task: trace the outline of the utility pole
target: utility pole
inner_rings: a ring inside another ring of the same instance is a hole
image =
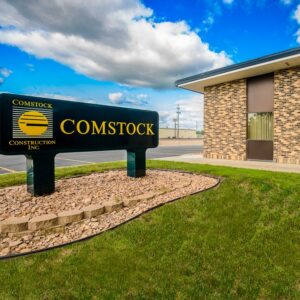
[[[179,122],[179,117],[181,113],[180,108],[179,104],[178,106],[177,104],[177,111],[176,109],[177,119],[177,136],[179,139],[179,132],[180,134],[179,129],[180,131]]]
[[[174,138],[176,138],[177,132],[176,123],[177,125],[177,119],[175,118],[173,119],[174,123]]]

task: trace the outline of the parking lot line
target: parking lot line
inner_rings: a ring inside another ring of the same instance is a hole
[[[59,160],[64,160],[69,161],[82,163],[89,164],[94,164],[95,162],[84,161],[80,160],[73,159],[63,158],[55,158]]]
[[[15,173],[18,171],[10,169],[9,168],[1,167],[0,165],[0,170],[1,170],[11,173]]]

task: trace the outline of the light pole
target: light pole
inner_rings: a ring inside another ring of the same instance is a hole
[[[177,133],[176,125],[177,119],[175,118],[173,119],[174,123],[174,137],[175,139],[177,134],[176,131]]]
[[[177,104],[177,111],[176,109],[177,119],[177,137],[179,138],[180,137],[179,134],[179,129],[180,131],[179,126],[179,117],[181,113],[180,108],[179,104],[178,106]]]

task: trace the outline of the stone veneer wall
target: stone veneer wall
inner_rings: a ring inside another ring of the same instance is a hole
[[[246,160],[246,154],[247,122],[247,90],[246,79],[235,81],[207,87],[205,89],[204,122],[204,157],[209,158],[214,158],[240,160]]]
[[[300,164],[300,67],[276,71],[274,75],[274,161],[281,163],[293,163]]]

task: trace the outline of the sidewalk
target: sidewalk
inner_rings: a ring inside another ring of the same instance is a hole
[[[195,163],[202,164],[206,164],[222,166],[226,166],[240,168],[255,169],[271,171],[283,172],[300,173],[300,165],[290,164],[282,164],[266,161],[239,161],[219,159],[213,159],[203,158],[202,154],[186,154],[181,156],[167,157],[156,159],[159,160],[163,160],[181,162]]]

